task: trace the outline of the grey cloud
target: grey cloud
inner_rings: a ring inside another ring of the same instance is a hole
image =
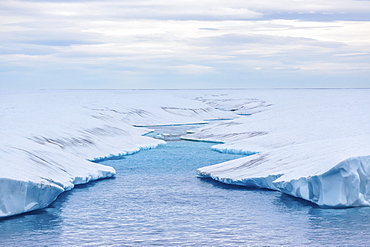
[[[336,21],[340,20],[357,21],[369,21],[370,17],[369,13],[353,12],[328,13],[324,12],[312,13],[290,12],[287,12],[266,12],[261,19],[268,20],[274,19],[297,20],[313,21],[328,22]]]
[[[0,2],[0,13],[3,15],[15,15],[34,16],[35,18],[72,19],[97,20],[95,19],[105,20],[136,19],[180,20],[196,20],[251,19],[256,18],[261,16],[261,14],[239,6],[230,6],[229,4],[219,3],[206,5],[202,2],[194,1],[187,2],[157,1],[116,1],[112,0],[104,1],[47,1],[15,1],[10,3]]]
[[[86,20],[99,19],[103,20],[144,19],[171,20],[236,20],[259,19],[275,19],[280,18],[284,19],[317,20],[322,21],[345,20],[352,18],[357,18],[361,20],[369,20],[368,10],[370,6],[369,1],[349,0],[343,1],[316,1],[313,3],[309,1],[301,1],[297,5],[297,1],[291,0],[272,1],[260,0],[251,0],[247,1],[239,0],[230,0],[226,2],[221,0],[185,1],[143,0],[138,1],[128,0],[123,1],[117,0],[97,1],[99,0],[78,0],[74,1],[62,0],[20,0],[9,2],[0,2],[0,13],[13,15],[17,14],[31,16],[38,18],[82,19]],[[73,12],[71,16],[65,16],[57,11]]]
[[[76,45],[93,44],[97,44],[99,43],[85,41],[81,40],[72,40],[54,39],[37,39],[28,41],[26,40],[21,43],[35,44],[43,46],[67,46]]]
[[[86,44],[97,44],[101,43],[98,39],[97,35],[92,33],[85,32],[81,32],[77,30],[59,29],[51,27],[39,28],[32,30],[12,31],[5,33],[2,39],[3,41],[19,43],[30,44],[34,44],[48,46],[66,46]],[[37,27],[37,22],[31,25],[34,27]]]
[[[0,54],[3,55],[20,55],[18,54],[25,55],[32,55],[30,56],[37,55],[45,55],[52,54],[57,52],[57,50],[50,47],[43,47],[35,45],[26,45],[22,44],[18,45],[10,44],[3,44],[3,45],[0,50]]]
[[[276,45],[287,45],[300,44],[312,46],[327,47],[333,48],[345,46],[345,44],[338,42],[319,41],[314,39],[293,37],[286,37],[267,35],[260,35],[238,34],[225,34],[223,35],[215,36],[194,40],[194,44],[202,45],[221,46],[233,46],[237,45],[241,46],[245,44],[253,44]]]

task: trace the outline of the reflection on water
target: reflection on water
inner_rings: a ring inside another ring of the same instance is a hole
[[[239,157],[241,155],[223,154],[209,150],[212,144],[197,142],[172,142],[167,145],[128,156],[121,160],[111,160],[102,163],[116,167],[117,177],[113,179],[103,180],[79,187],[60,196],[56,202],[46,209],[0,221],[0,238],[3,246],[101,246],[148,246],[152,245],[169,246],[207,246],[286,245],[290,246],[323,245],[370,245],[369,226],[370,208],[334,209],[322,209],[308,202],[285,195],[275,191],[254,189],[222,184],[208,179],[200,179],[196,177],[196,168],[221,162]]]
[[[264,191],[270,191],[272,190],[257,188],[259,187],[247,187],[239,185],[227,184],[214,180],[208,177],[200,177],[199,180],[206,183],[213,185],[216,189],[217,188],[228,190],[236,190],[253,191],[257,190]]]
[[[19,245],[31,246],[33,242],[35,245],[39,244],[38,238],[42,235],[42,241],[46,243],[54,241],[54,239],[59,237],[59,233],[61,228],[61,224],[63,224],[63,220],[60,216],[60,207],[58,204],[62,203],[62,201],[58,201],[49,207],[45,209],[38,210],[28,213],[3,219],[0,222],[0,237],[2,246],[21,246]]]

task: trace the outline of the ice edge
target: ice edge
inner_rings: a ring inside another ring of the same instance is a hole
[[[251,188],[259,188],[279,191],[285,194],[309,201],[323,208],[344,208],[364,206],[370,206],[370,156],[359,156],[346,159],[325,172],[316,175],[291,179],[284,179],[284,173],[272,174],[265,176],[254,176],[237,178],[227,174],[231,170],[236,170],[241,167],[236,167],[229,166],[230,162],[227,162],[197,169],[197,176],[201,178],[210,178],[222,183],[243,186]],[[235,152],[234,149],[229,152]]]

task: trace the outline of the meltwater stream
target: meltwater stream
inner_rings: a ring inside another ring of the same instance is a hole
[[[69,192],[63,194],[48,208],[31,213],[10,218],[0,221],[0,246],[183,246],[253,246],[258,245],[271,246],[282,245],[286,246],[319,245],[363,246],[370,245],[370,208],[334,209],[321,209],[309,203],[273,191],[248,189],[196,178],[196,168],[240,157],[240,155],[224,154],[210,150],[211,143],[179,141],[166,144],[155,149],[143,151],[120,160],[110,160],[101,163],[115,167],[118,176],[114,179],[103,180],[80,186]]]

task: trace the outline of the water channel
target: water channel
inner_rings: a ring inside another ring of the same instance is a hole
[[[127,156],[119,160],[108,160],[100,163],[114,167],[117,171],[116,178],[93,182],[62,194],[50,207],[40,210],[0,221],[0,240],[2,246],[188,246],[251,246],[261,245],[265,246],[340,245],[370,245],[370,220],[370,208],[334,209],[322,209],[304,201],[290,197],[274,191],[249,189],[241,187],[225,185],[208,179],[197,178],[196,173],[197,168],[241,157],[241,155],[219,153],[211,150],[212,143],[183,141],[169,141],[166,145]],[[159,128],[151,135],[157,135],[164,129]],[[166,135],[172,139],[176,135]]]

